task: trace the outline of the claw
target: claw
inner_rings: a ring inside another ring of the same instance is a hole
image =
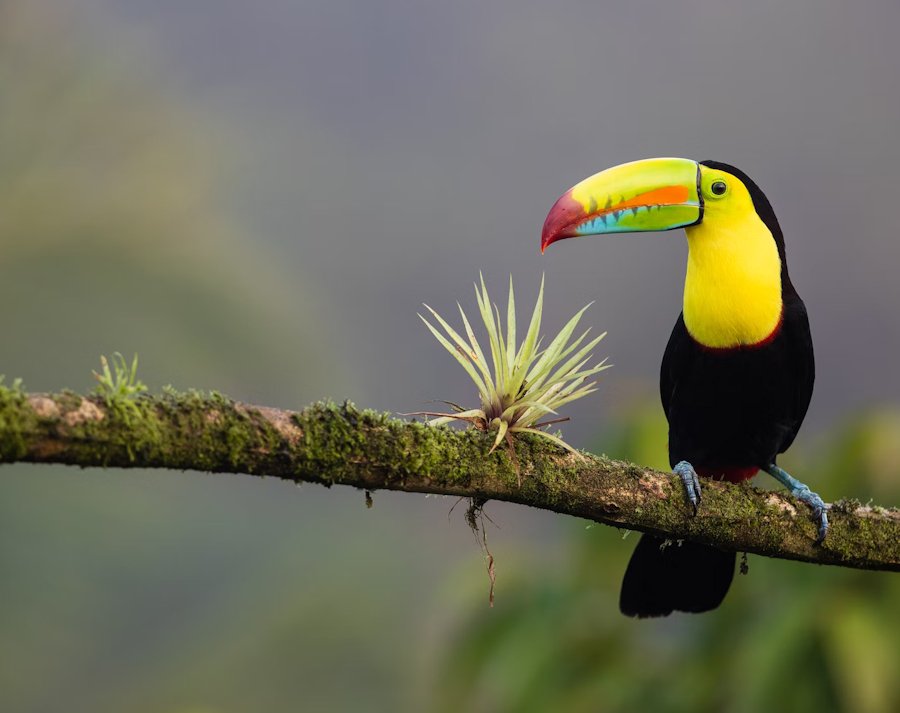
[[[768,466],[765,470],[788,489],[792,495],[809,506],[812,510],[813,518],[817,523],[817,534],[816,543],[819,544],[824,541],[828,531],[829,525],[827,514],[828,506],[818,494],[810,490],[808,486],[794,478],[785,471],[773,463]]]
[[[696,516],[702,500],[701,488],[699,478],[693,466],[688,461],[682,461],[674,466],[673,470],[680,478],[684,486],[687,498],[692,507],[693,515]]]
[[[829,525],[827,514],[828,506],[817,493],[811,491],[805,484],[802,488],[791,491],[793,495],[806,504],[812,509],[814,519],[818,521],[818,531],[816,543],[819,544],[825,540]]]

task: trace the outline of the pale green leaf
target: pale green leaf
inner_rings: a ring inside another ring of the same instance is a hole
[[[515,302],[512,276],[510,275],[507,311],[507,339],[506,354],[507,358],[508,372],[512,373],[515,365],[516,351],[516,325]]]
[[[560,438],[554,435],[538,429],[527,427],[512,427],[509,431],[516,432],[526,432],[546,439],[567,450],[582,459],[586,459],[583,455],[573,447]]]
[[[529,381],[533,381],[539,378],[545,370],[551,370],[555,362],[571,336],[585,311],[590,307],[590,304],[584,307],[575,314],[553,340],[547,348],[544,354],[533,367],[528,376]]]
[[[470,421],[473,419],[485,419],[485,413],[480,409],[473,409],[452,414],[437,414],[429,412],[424,412],[423,415],[429,415],[438,416],[437,418],[428,421],[428,425],[441,425],[461,420]]]
[[[501,414],[500,418],[504,420],[511,420],[516,411],[521,410],[529,410],[536,409],[541,411],[541,415],[548,413],[557,414],[554,410],[539,402],[535,401],[517,401],[509,407]]]
[[[539,341],[539,334],[542,317],[544,287],[546,278],[542,276],[539,292],[529,325],[525,340],[516,358],[517,372],[510,386],[510,391],[515,395],[525,380],[528,369],[534,358],[536,347]]]
[[[495,303],[493,306],[498,331],[497,338],[499,346],[499,354],[498,358],[501,368],[501,372],[496,377],[497,390],[502,393],[507,391],[508,386],[510,379],[510,372],[506,349],[506,344],[502,330],[499,309]],[[514,392],[509,394],[514,397]]]
[[[498,431],[496,438],[489,452],[493,452],[500,444],[505,436],[509,427],[507,422],[504,420],[500,420],[499,424]]]
[[[464,340],[435,310],[425,303],[424,305],[444,329],[460,349],[474,362],[477,357],[472,350],[469,343]]]
[[[421,315],[417,315],[419,316],[442,346],[460,363],[475,383],[481,393],[485,393],[487,389],[486,385],[472,365],[468,357],[458,349],[451,344],[446,338]]]
[[[497,389],[501,388],[500,381],[501,368],[500,359],[500,341],[497,326],[494,321],[493,313],[491,312],[488,292],[484,282],[483,275],[480,274],[481,292],[479,292],[479,288],[476,284],[476,296],[480,313],[487,332],[488,334],[495,377],[494,382]]]
[[[467,336],[471,344],[475,362],[483,376],[488,387],[493,391],[494,385],[490,370],[485,358],[484,354],[475,336],[472,328],[462,307],[457,303]]]
[[[597,337],[596,337],[585,345],[574,354],[563,364],[558,369],[554,374],[552,378],[556,380],[574,369],[577,364],[581,362],[589,353],[605,336],[605,332]],[[586,336],[586,331],[579,340]],[[606,359],[604,359],[601,364],[605,363]]]

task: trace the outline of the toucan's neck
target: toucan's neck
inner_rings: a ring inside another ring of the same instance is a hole
[[[782,263],[773,234],[754,211],[739,220],[713,220],[710,215],[701,223],[686,229],[689,251],[684,293],[683,312],[686,329],[697,342],[711,348],[731,348],[764,343],[778,328],[782,314]]]

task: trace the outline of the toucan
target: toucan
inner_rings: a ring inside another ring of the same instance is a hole
[[[778,466],[775,459],[791,445],[807,412],[814,386],[814,354],[806,308],[788,274],[783,235],[768,198],[744,172],[725,163],[674,158],[653,158],[624,164],[599,172],[574,186],[555,202],[544,223],[540,251],[556,241],[588,235],[685,229],[688,254],[682,309],[670,336],[661,364],[660,395],[669,426],[669,459],[674,472],[680,477],[694,516],[701,501],[700,477],[742,482],[761,470],[769,473],[811,508],[820,542],[828,529],[827,507],[821,497]],[[666,616],[675,611],[699,613],[718,608],[730,588],[735,568],[735,554],[697,543],[672,544],[646,533],[638,543],[624,574],[619,605],[624,615],[640,617]]]

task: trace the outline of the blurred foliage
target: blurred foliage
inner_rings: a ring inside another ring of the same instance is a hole
[[[30,389],[88,388],[99,353],[120,350],[142,354],[141,378],[156,389],[163,384],[226,390],[231,396],[294,407],[322,396],[341,366],[329,353],[313,300],[299,276],[282,274],[275,256],[265,257],[229,210],[227,129],[200,113],[119,35],[105,34],[103,14],[65,3],[1,0],[0,5],[0,304],[4,305],[0,363],[10,382],[21,375]],[[285,490],[227,479],[220,483],[175,473],[162,480],[139,473],[83,473],[4,465],[0,491],[0,711],[148,711],[192,709],[200,710],[251,709],[271,698],[289,705],[301,695],[335,695],[324,677],[320,688],[296,676],[295,665],[314,672],[332,660],[315,645],[305,654],[284,655],[291,632],[321,630],[321,609],[344,584],[318,548],[301,548],[309,528],[318,524],[337,543],[347,539],[338,517],[329,531],[329,512],[315,506],[315,493],[285,498]],[[376,642],[364,607],[322,636],[354,640],[360,680],[387,678],[396,690],[396,678],[364,641]],[[309,599],[300,608],[292,598],[300,588]],[[343,700],[349,705],[362,694],[349,690]],[[373,586],[372,607],[385,592]]]
[[[4,305],[3,369],[24,377],[33,388],[79,387],[100,352],[137,351],[147,360],[149,381],[221,389],[239,397],[250,392],[287,406],[291,397],[303,403],[321,395],[305,389],[325,374],[321,331],[299,280],[280,274],[278,264],[255,251],[228,207],[229,140],[227,129],[187,106],[175,89],[168,89],[151,61],[143,62],[139,50],[122,47],[128,39],[98,32],[102,17],[51,3],[7,0],[0,5],[0,302]],[[299,374],[293,383],[265,378],[264,373]]]
[[[808,565],[750,556],[748,576],[738,576],[722,608],[704,615],[675,615],[667,619],[635,621],[618,613],[619,584],[637,534],[624,538],[615,530],[598,526],[572,529],[572,547],[563,564],[536,584],[520,586],[527,576],[505,584],[494,609],[474,606],[465,625],[448,642],[431,709],[435,711],[565,711],[744,712],[770,710],[888,713],[900,709],[900,579],[896,575]],[[897,503],[900,490],[900,413],[885,412],[858,419],[823,442],[818,450],[783,459],[830,500],[850,493],[887,504]],[[659,467],[667,466],[665,423],[657,408],[634,417],[608,445],[609,453]]]

